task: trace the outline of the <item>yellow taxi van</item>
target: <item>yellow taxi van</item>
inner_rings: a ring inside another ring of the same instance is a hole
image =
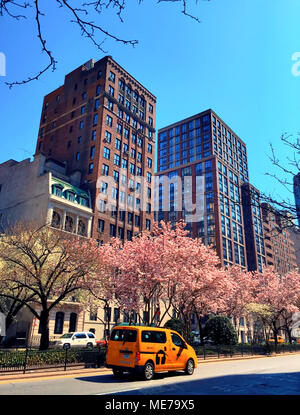
[[[184,370],[187,375],[192,375],[197,365],[197,358],[194,349],[184,340],[180,334],[175,331],[166,328],[142,326],[120,326],[113,327],[108,344],[106,358],[106,367],[111,368],[115,376],[119,376],[128,371],[141,375],[146,380],[151,380],[156,372]]]
[[[277,338],[277,343],[284,343],[284,339],[283,337],[278,335]],[[269,342],[274,342],[275,344],[275,337],[270,337],[269,340]]]

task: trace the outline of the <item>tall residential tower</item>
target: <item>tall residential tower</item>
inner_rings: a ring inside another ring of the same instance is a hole
[[[224,121],[214,111],[210,109],[160,129],[158,133],[157,174],[157,188],[156,219],[174,222],[180,219],[184,219],[191,236],[202,238],[204,243],[215,246],[223,265],[235,263],[247,268],[247,261],[245,249],[245,232],[241,204],[241,184],[248,181],[248,170],[246,145]]]
[[[153,221],[152,209],[155,142],[155,111],[156,97],[124,69],[109,55],[96,62],[92,59],[65,76],[64,84],[44,97],[36,154],[42,153],[47,157],[65,163],[68,175],[77,175],[81,188],[88,190],[91,194],[94,217],[91,235],[101,243],[108,241],[110,237],[117,236],[125,240],[145,229],[150,229]],[[61,217],[60,226],[63,230],[65,225]],[[54,212],[57,222],[59,212]]]

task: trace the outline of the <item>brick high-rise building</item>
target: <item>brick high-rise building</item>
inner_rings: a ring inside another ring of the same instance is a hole
[[[273,266],[275,270],[280,274],[284,274],[293,269],[297,268],[296,256],[294,243],[290,235],[289,226],[291,226],[291,219],[287,217],[285,212],[281,212],[275,209],[267,203],[261,203],[262,209],[263,228],[265,241],[266,257],[266,266]]]
[[[67,164],[67,174],[77,174],[80,178],[80,186],[90,191],[92,198],[92,207],[94,211],[94,219],[92,227],[92,237],[96,238],[100,243],[108,241],[113,235],[125,240],[142,231],[151,227],[153,220],[152,208],[155,143],[155,111],[156,97],[124,69],[109,55],[96,62],[92,59],[65,76],[64,84],[44,97],[36,154],[42,153],[47,156]]]
[[[260,192],[254,186],[249,183],[243,183],[241,188],[242,194],[242,202],[243,216],[245,229],[246,251],[248,270],[253,271],[257,270],[261,272],[264,265],[266,265],[265,248],[264,234],[263,230],[262,215],[262,211],[260,197]]]
[[[204,244],[211,244],[215,247],[223,265],[236,264],[247,267],[244,224],[241,205],[241,184],[248,181],[248,171],[246,145],[222,119],[210,109],[160,129],[158,133],[156,204],[156,220],[163,220],[174,222],[180,219],[184,219],[192,237],[202,237]]]
[[[296,213],[298,225],[300,228],[300,173],[299,173],[293,177],[293,189],[295,201]]]

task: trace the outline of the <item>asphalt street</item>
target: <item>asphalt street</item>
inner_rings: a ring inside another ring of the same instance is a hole
[[[151,381],[142,381],[128,374],[121,379],[115,379],[110,370],[92,375],[66,375],[49,378],[40,378],[21,380],[12,380],[0,381],[0,395],[154,395],[268,395],[300,395],[300,354],[230,361],[200,363],[192,376],[187,376],[180,372],[159,374]]]

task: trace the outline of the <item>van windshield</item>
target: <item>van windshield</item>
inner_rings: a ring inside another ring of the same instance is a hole
[[[135,342],[137,339],[137,332],[136,330],[116,329],[112,331],[111,335],[110,340],[115,341]]]

